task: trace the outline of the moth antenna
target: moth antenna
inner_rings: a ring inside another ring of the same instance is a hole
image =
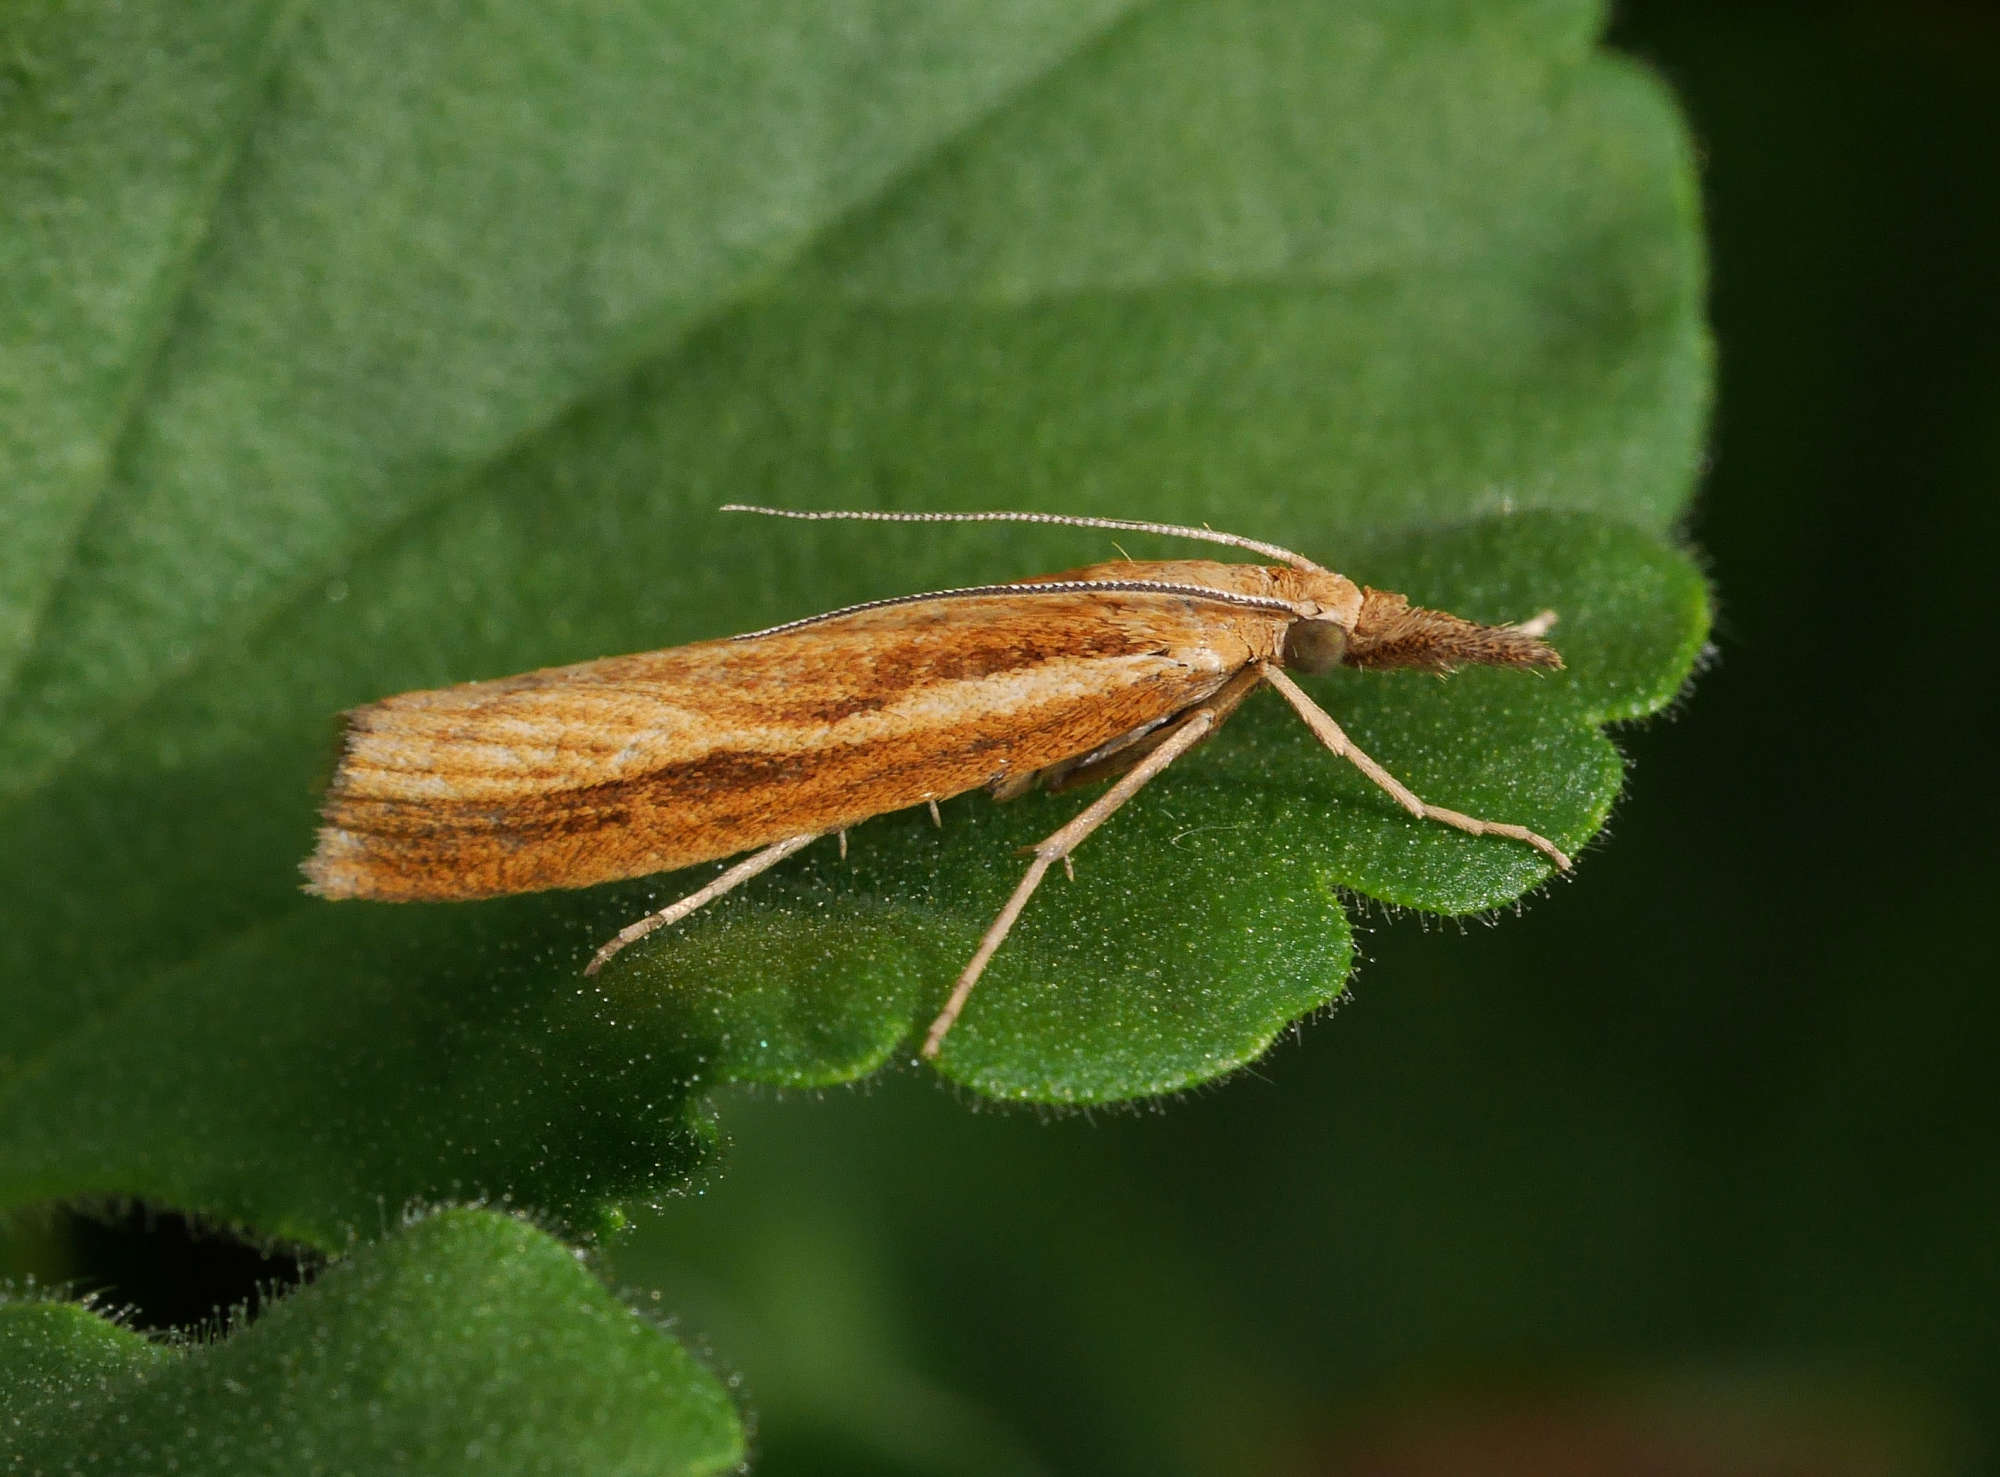
[[[1173,582],[1107,580],[1103,581],[1045,581],[962,587],[883,598],[852,605],[738,635],[731,640],[748,640],[803,629],[852,614],[931,600],[999,596],[1095,593],[1134,593],[1171,595],[1237,607],[1269,611],[1304,619],[1309,612],[1293,603],[1274,597],[1253,595]]]
[[[754,505],[724,504],[719,511],[751,513],[809,521],[836,520],[900,522],[1020,522],[1150,533],[1191,539],[1240,548],[1277,559],[1308,572],[1328,573],[1324,567],[1293,551],[1260,540],[1204,528],[1156,522],[1037,512],[997,511],[951,512],[904,512],[869,510],[797,510]]]

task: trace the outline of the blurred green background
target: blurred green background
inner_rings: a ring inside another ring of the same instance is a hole
[[[1147,1109],[1080,1117],[995,1112],[907,1071],[825,1095],[736,1094],[721,1106],[730,1149],[722,1174],[605,1251],[601,1266],[744,1383],[761,1473],[1953,1473],[1980,1469],[2000,1445],[2000,1203],[1989,1053],[2000,1032],[1982,913],[1999,881],[1988,764],[1995,697],[1989,561],[2000,549],[2000,189],[1993,160],[2000,21],[1972,4],[1737,6],[1656,2],[1619,5],[1611,42],[1653,63],[1678,91],[1703,147],[1720,377],[1711,469],[1690,528],[1720,592],[1719,657],[1676,718],[1620,736],[1633,765],[1630,793],[1577,879],[1489,929],[1368,916],[1354,1000],[1227,1084]],[[53,1219],[16,1240],[13,1263],[58,1266],[161,1323],[186,1322],[286,1266],[137,1217],[128,1223]]]
[[[2000,29],[1990,9],[1945,4],[1752,7],[1661,2],[1618,6],[1612,43],[1656,65],[1681,96],[1703,150],[1720,376],[1712,465],[1690,529],[1720,592],[1719,656],[1676,718],[1623,734],[1632,786],[1577,880],[1489,930],[1373,918],[1352,1003],[1222,1087],[1130,1114],[1048,1118],[977,1110],[914,1074],[813,1097],[741,1096],[724,1105],[730,1162],[706,1193],[647,1219],[609,1258],[620,1279],[661,1290],[758,1408],[760,1472],[1941,1472],[1979,1469],[2000,1444],[2000,1208],[1993,1057],[2000,1016],[1986,915],[1997,888],[1991,561],[2000,550],[2000,171],[1995,168]]]

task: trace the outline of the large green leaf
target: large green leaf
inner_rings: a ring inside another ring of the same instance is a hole
[[[341,1263],[225,1341],[167,1347],[151,1343],[77,1305],[0,1301],[0,1392],[8,1420],[0,1440],[12,1471],[297,1473],[309,1472],[712,1473],[738,1466],[745,1440],[724,1385],[654,1323],[620,1304],[565,1246],[516,1219],[486,1211],[452,1210],[425,1217]]]
[[[177,318],[8,697],[0,857],[9,1029],[0,1043],[0,1201],[128,1193],[331,1248],[413,1201],[484,1196],[534,1206],[579,1231],[687,1176],[709,1140],[699,1098],[719,1081],[833,1082],[871,1071],[910,1045],[1021,866],[1013,851],[1075,812],[1074,795],[886,818],[855,831],[847,864],[827,844],[585,982],[578,967],[610,929],[708,873],[467,907],[325,905],[294,890],[337,709],[384,693],[718,634],[868,596],[1060,568],[1109,552],[1075,531],[770,526],[711,515],[721,500],[902,507],[1034,506],[1210,522],[1290,543],[1362,579],[1491,620],[1557,607],[1568,672],[1330,680],[1318,690],[1359,741],[1435,801],[1532,824],[1575,848],[1602,822],[1621,777],[1597,724],[1654,710],[1680,686],[1706,630],[1701,582],[1666,538],[1695,470],[1707,374],[1687,142],[1655,82],[1591,51],[1591,5],[1292,5],[1105,10],[905,6],[823,21],[693,6],[564,12],[500,5],[449,22],[338,11],[301,23],[222,199]],[[1351,954],[1339,889],[1448,913],[1495,908],[1544,879],[1532,852],[1410,822],[1264,699],[1108,826],[1033,906],[946,1047],[943,1072],[992,1096],[1085,1103],[1166,1091],[1225,1073],[1338,992]]]
[[[271,0],[220,0],[183,13],[148,7],[23,2],[9,7],[0,72],[0,283],[0,485],[7,499],[6,537],[0,540],[0,690],[8,684],[70,559],[71,543],[108,480],[114,450],[170,322],[261,86],[287,30],[292,6]]]

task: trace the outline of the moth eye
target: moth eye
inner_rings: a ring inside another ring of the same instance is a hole
[[[1347,650],[1348,633],[1344,627],[1329,619],[1302,619],[1293,622],[1286,631],[1282,660],[1283,666],[1313,674],[1325,673],[1340,665]]]

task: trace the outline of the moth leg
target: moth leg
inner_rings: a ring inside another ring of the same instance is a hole
[[[933,1060],[938,1054],[944,1037],[960,1015],[966,1000],[1051,865],[1060,860],[1069,867],[1069,853],[1156,775],[1209,734],[1225,714],[1263,679],[1257,669],[1246,669],[1208,701],[1192,709],[1151,750],[1098,799],[1034,848],[1034,858],[1014,893],[990,925],[927,1034],[920,1054]]]
[[[677,922],[800,850],[818,838],[818,832],[786,838],[757,852],[725,871],[704,887],[665,908],[636,920],[598,949],[583,971],[587,975],[595,975],[607,961],[626,947],[660,928]]]
[[[988,791],[996,801],[1009,801],[1038,788],[1050,794],[1117,778],[1142,760],[1172,733],[1181,719],[1194,707],[1215,705],[1216,721],[1209,731],[1211,735],[1255,687],[1246,687],[1226,701],[1218,694],[1214,699],[1171,713],[1155,722],[1132,729],[1085,754],[1034,770],[1006,776],[988,784]]]
[[[1041,772],[1041,787],[1051,793],[1112,779],[1128,771],[1164,742],[1174,730],[1174,719],[1153,728],[1137,731],[1103,747],[1081,761],[1053,766]],[[1238,687],[1225,688],[1199,707],[1214,709],[1214,720],[1207,733],[1211,736],[1258,684],[1243,684]]]
[[[1394,778],[1383,767],[1354,745],[1334,719],[1318,706],[1302,688],[1281,669],[1268,662],[1260,665],[1261,675],[1294,707],[1315,735],[1333,754],[1346,759],[1415,817],[1435,821],[1474,835],[1494,835],[1520,841],[1543,853],[1562,870],[1571,869],[1571,858],[1549,840],[1522,826],[1480,819],[1427,803]]]

